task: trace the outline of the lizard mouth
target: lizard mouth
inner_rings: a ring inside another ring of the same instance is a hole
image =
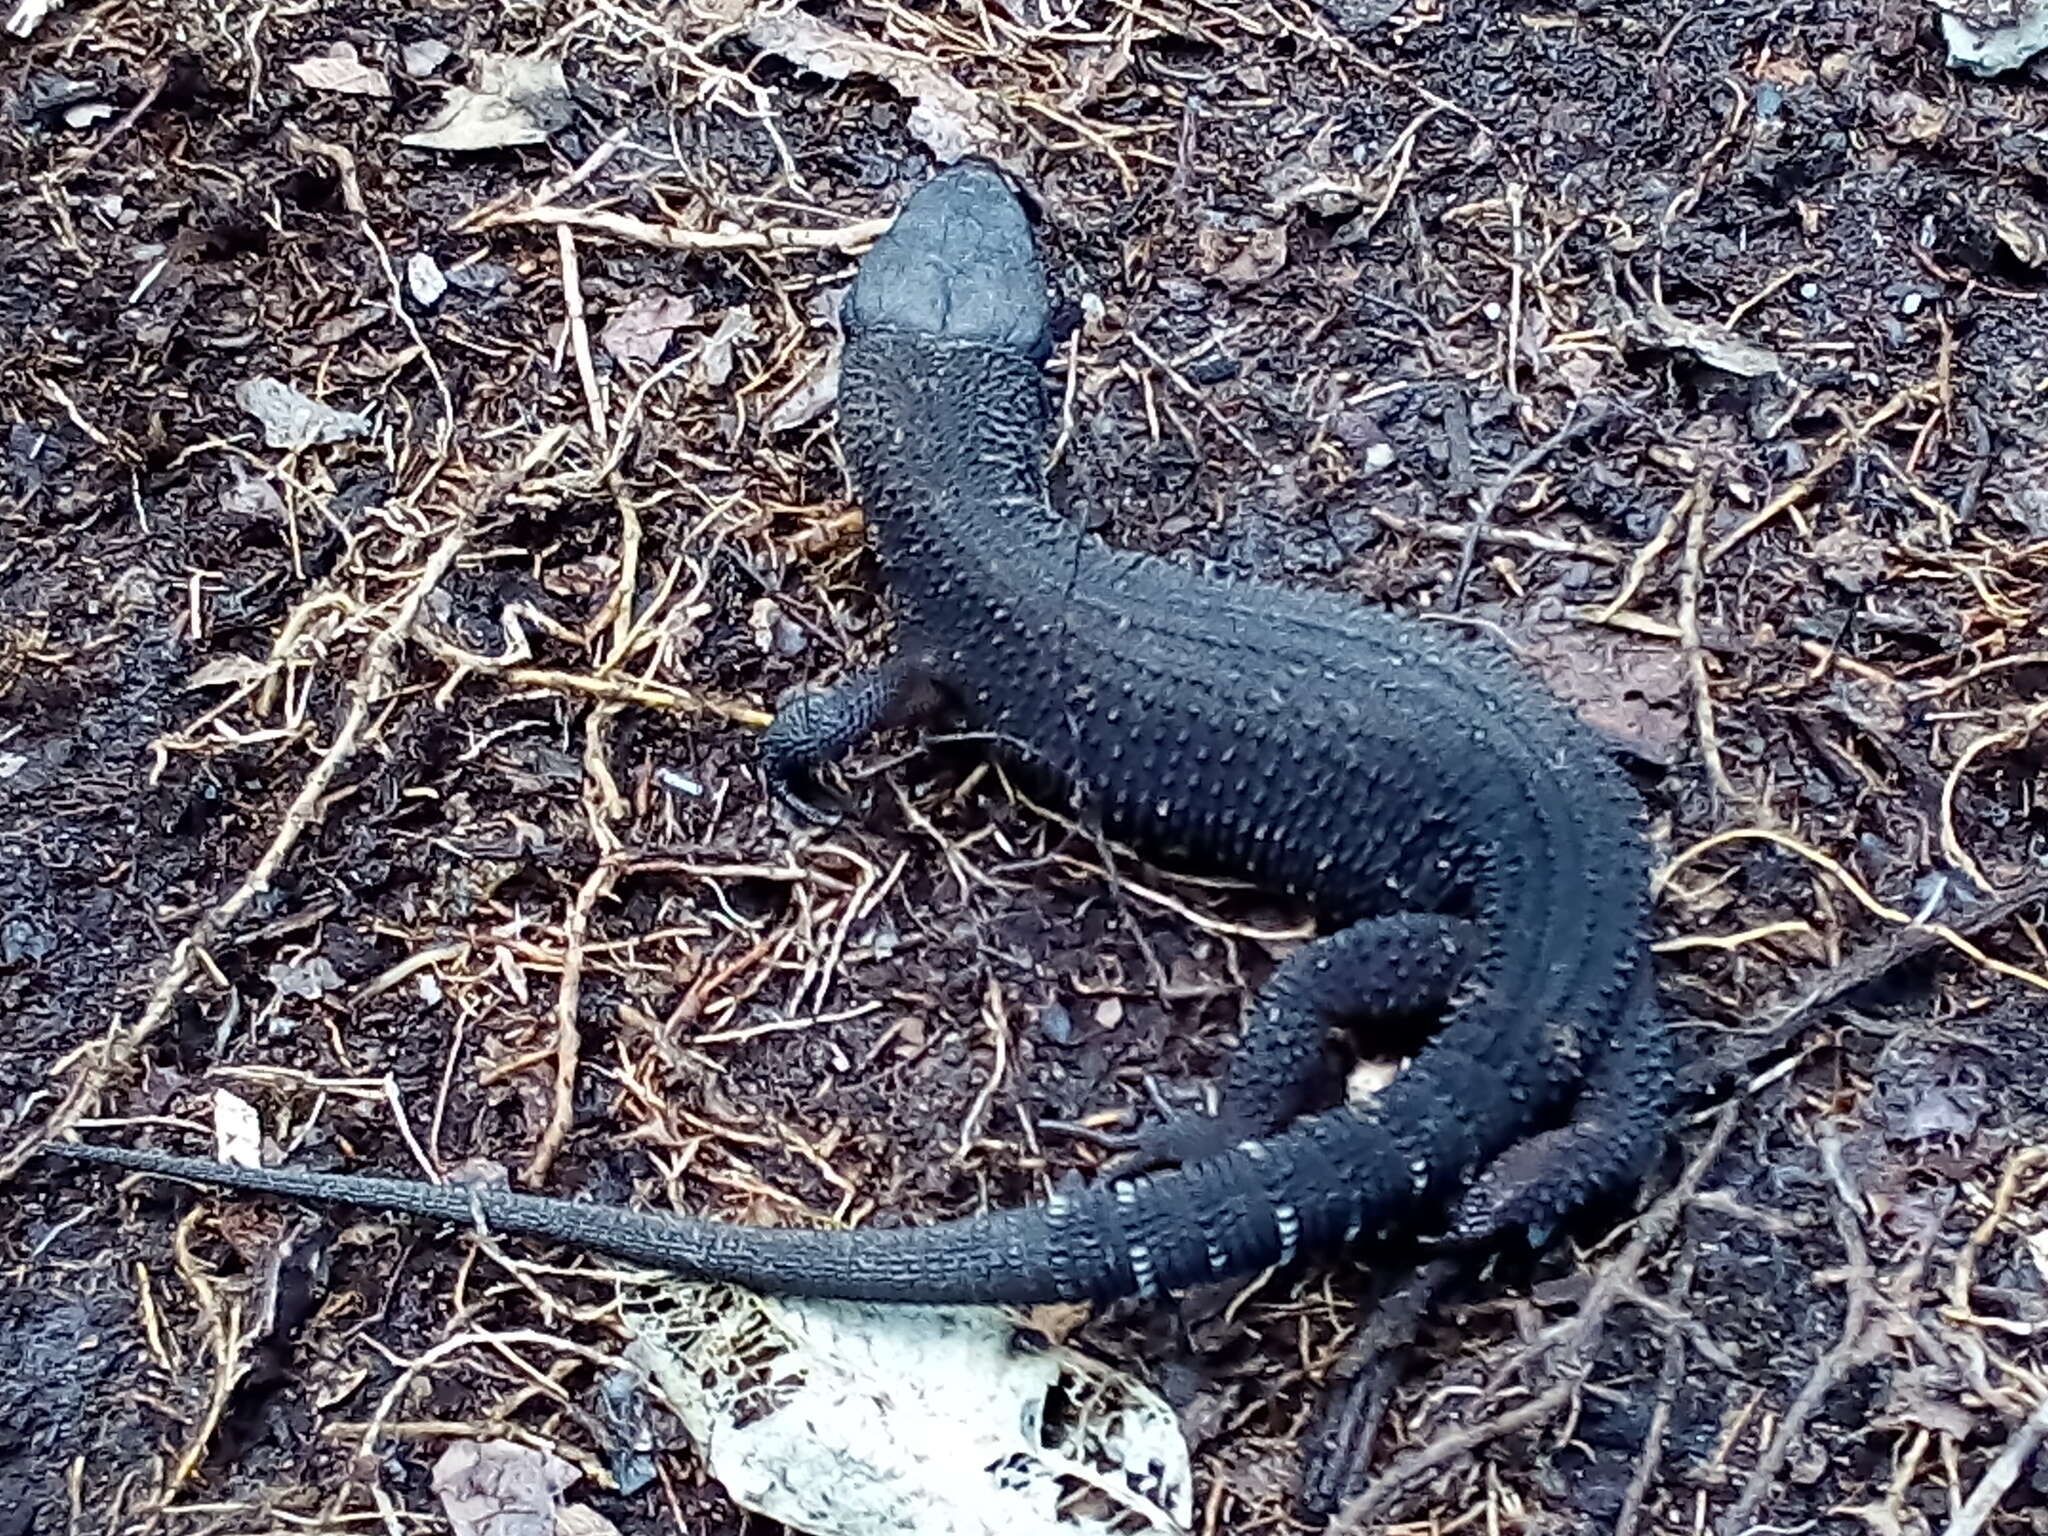
[[[848,336],[883,330],[996,349],[1042,359],[1052,351],[1051,312],[1043,266],[1026,209],[999,170],[988,161],[966,158],[944,171],[914,192],[891,227],[863,259],[841,313]]]

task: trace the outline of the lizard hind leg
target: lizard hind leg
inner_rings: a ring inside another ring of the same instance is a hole
[[[1448,1248],[1473,1248],[1491,1245],[1512,1232],[1523,1232],[1532,1248],[1542,1248],[1561,1222],[1588,1199],[1637,1178],[1663,1141],[1667,1123],[1659,1110],[1672,1070],[1673,1047],[1669,1031],[1655,1009],[1648,966],[1639,971],[1611,1029],[1587,1067],[1583,1087],[1564,1124],[1514,1144],[1480,1172],[1459,1201],[1439,1241]]]
[[[828,688],[793,688],[779,700],[775,717],[758,741],[759,762],[770,793],[794,813],[813,822],[832,821],[833,815],[813,802],[806,792],[816,790],[816,770],[845,758],[881,730],[922,723],[941,711],[946,697],[928,669],[909,657],[897,656],[876,667],[852,672]]]
[[[1207,1161],[1245,1140],[1265,1137],[1284,1128],[1304,1111],[1323,1073],[1322,1045],[1330,1028],[1366,1017],[1425,1012],[1443,1007],[1479,955],[1483,939],[1477,924],[1423,912],[1368,918],[1322,937],[1286,958],[1260,991],[1225,1075],[1217,1114],[1179,1113],[1152,1123],[1137,1134],[1131,1151],[1112,1168],[1119,1177],[1133,1171]]]

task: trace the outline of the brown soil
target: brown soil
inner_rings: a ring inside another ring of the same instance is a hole
[[[1011,799],[959,749],[895,742],[858,760],[859,813],[821,836],[777,820],[750,773],[749,734],[780,689],[874,652],[886,618],[815,390],[854,247],[664,248],[644,231],[830,231],[888,214],[932,165],[904,96],[866,73],[831,83],[749,43],[746,0],[678,7],[110,4],[54,10],[8,58],[0,161],[0,1007],[9,1023],[0,1145],[22,1148],[59,1123],[201,1150],[224,1091],[301,1159],[407,1171],[487,1158],[549,1190],[759,1219],[942,1215],[1031,1198],[1094,1151],[1036,1131],[1210,1075],[1294,913],[1120,864]],[[1542,1258],[1459,1283],[1406,1351],[1349,1529],[1890,1532],[2048,1530],[2041,1331],[2048,1323],[2048,1071],[2042,1064],[2048,652],[2048,115],[2037,83],[1950,71],[1929,8],[1904,1],[1123,5],[1081,12],[833,5],[834,24],[929,58],[1042,197],[1056,275],[1085,320],[1071,354],[1060,494],[1114,541],[1479,623],[1520,647],[1637,765],[1659,842],[1666,1001],[1690,1056],[1688,1115],[1637,1219],[1605,1211]],[[465,1238],[133,1188],[14,1158],[0,1287],[0,1532],[241,1531],[440,1517],[427,1473],[450,1435],[493,1423],[554,1442],[593,1469],[574,1493],[629,1534],[743,1527],[664,1422],[657,1481],[612,1491],[596,1375],[579,1355],[460,1347],[435,1359],[360,1458],[361,1429],[406,1362],[455,1335],[540,1326],[536,1284],[601,1301],[602,1283],[516,1275]],[[1287,1529],[1321,1392],[1364,1315],[1365,1268],[1350,1261],[1269,1279],[1233,1311],[1114,1311],[1082,1336],[1165,1387],[1198,1440],[1205,1530]],[[559,56],[571,93],[546,143],[462,154],[403,145],[484,53]],[[270,448],[237,390],[264,375],[371,422],[364,436]],[[348,94],[292,70],[346,41],[391,94]],[[601,340],[623,314],[674,329],[634,363]],[[432,39],[454,55],[415,80],[400,50]],[[2013,1486],[1981,1520],[1964,1502],[1999,1475]],[[429,304],[409,270],[424,255],[448,282]]]

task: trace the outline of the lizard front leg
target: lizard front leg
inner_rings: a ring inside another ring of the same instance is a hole
[[[759,761],[770,793],[796,814],[814,822],[831,821],[832,815],[809,800],[802,791],[816,788],[815,773],[820,767],[838,762],[880,730],[922,723],[942,710],[947,696],[928,668],[909,656],[896,656],[877,667],[852,672],[837,683],[822,689],[795,687],[780,697],[775,717],[758,742]]]

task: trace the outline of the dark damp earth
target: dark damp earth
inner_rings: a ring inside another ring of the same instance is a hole
[[[193,1150],[235,1117],[317,1166],[496,1165],[549,1191],[753,1219],[925,1219],[1033,1197],[1101,1153],[1044,1121],[1097,1123],[1206,1080],[1301,915],[1253,894],[1118,861],[1012,794],[967,745],[889,739],[856,759],[840,825],[801,833],[763,804],[749,742],[780,690],[877,654],[888,622],[831,437],[832,312],[857,248],[833,232],[890,213],[950,140],[991,146],[1028,175],[1072,319],[1056,483],[1063,505],[1114,542],[1429,615],[1514,647],[1629,761],[1651,811],[1663,998],[1689,1058],[1686,1113],[1642,1203],[1593,1212],[1543,1253],[1461,1277],[1390,1354],[1348,1529],[1562,1532],[2048,1530],[2038,1338],[2048,1323],[2048,1073],[2042,1062],[2048,657],[2048,120],[2038,78],[1952,69],[1930,10],[1898,0],[1757,5],[1084,5],[1078,13],[838,4],[793,18],[722,0],[671,9],[114,4],[25,17],[0,85],[0,1008],[9,1025],[0,1149],[56,1123]],[[754,1530],[656,1412],[652,1482],[621,1492],[618,1432],[585,1349],[616,1351],[606,1280],[449,1233],[115,1184],[32,1161],[14,1173],[0,1249],[0,1535],[441,1521],[431,1468],[464,1435],[546,1442],[584,1472],[567,1496],[623,1532]],[[1182,1306],[1034,1319],[1150,1381],[1183,1413],[1204,1531],[1288,1530],[1397,1253],[1308,1267]],[[459,85],[505,95],[494,56],[559,61],[514,109],[529,142],[414,145]]]

